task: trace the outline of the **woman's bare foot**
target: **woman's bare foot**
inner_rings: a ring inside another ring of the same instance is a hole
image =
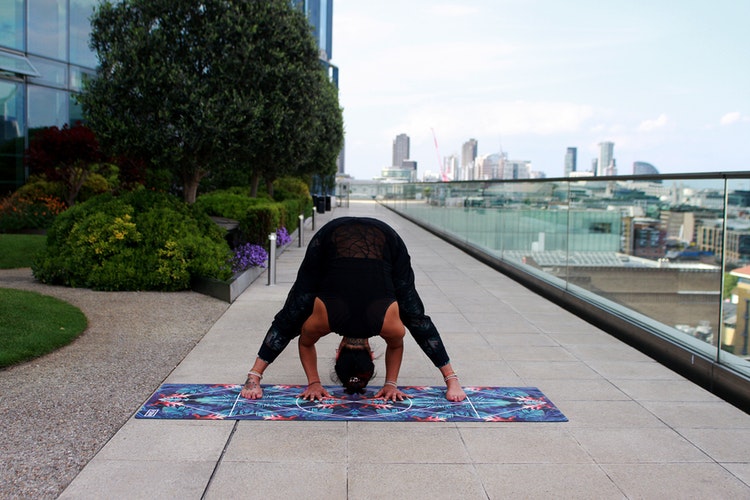
[[[260,378],[254,375],[248,375],[240,394],[244,398],[253,400],[262,398],[263,392],[262,388],[260,384]]]

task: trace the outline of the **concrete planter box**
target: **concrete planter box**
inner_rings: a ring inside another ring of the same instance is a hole
[[[226,302],[231,303],[255,281],[266,269],[259,267],[254,267],[240,273],[229,280],[225,281],[212,278],[199,278],[195,279],[192,285],[192,289],[197,292],[217,298]]]

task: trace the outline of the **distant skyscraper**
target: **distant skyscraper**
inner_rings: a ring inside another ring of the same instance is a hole
[[[568,147],[566,153],[565,157],[564,170],[564,176],[569,177],[571,173],[576,171],[577,167],[577,148],[573,147]]]
[[[458,158],[454,153],[448,156],[443,158],[443,173],[448,180],[459,180],[458,176],[460,169],[458,165]]]
[[[601,142],[599,145],[600,149],[597,167],[595,174],[597,176],[607,175],[608,172],[611,172],[614,167],[614,158],[613,156],[614,142]]]
[[[500,179],[504,179],[505,153],[495,153],[481,157],[481,169],[477,180]]]
[[[477,140],[472,138],[463,144],[461,158],[461,178],[455,180],[473,180],[473,175],[470,174],[472,171],[478,152],[478,145]]]
[[[335,65],[331,64],[332,54],[332,44],[333,0],[291,0],[293,5],[302,10],[306,15],[313,28],[313,33],[318,44],[320,62],[327,68],[329,76],[338,88],[338,69]]]
[[[392,159],[393,163],[392,166],[397,167],[401,167],[404,160],[408,160],[410,155],[410,140],[408,135],[402,133],[397,136],[396,137],[393,142],[393,155]]]

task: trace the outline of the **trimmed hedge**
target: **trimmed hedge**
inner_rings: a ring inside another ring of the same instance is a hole
[[[235,188],[228,190],[216,191],[201,195],[196,199],[195,208],[209,215],[228,218],[239,221],[239,244],[251,243],[266,246],[269,234],[284,226],[290,234],[299,227],[299,214],[311,215],[312,209],[311,198],[306,184],[299,179],[285,178],[274,181],[274,201],[267,198],[252,198]]]
[[[32,273],[40,282],[103,290],[160,290],[171,291],[188,289],[192,279],[199,276],[226,279],[232,274],[229,264],[231,254],[222,230],[209,219],[173,196],[142,189],[117,197],[107,194],[98,196],[72,207],[58,216],[48,231],[46,249],[37,256],[32,264]]]

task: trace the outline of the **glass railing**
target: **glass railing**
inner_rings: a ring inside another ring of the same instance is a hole
[[[750,379],[748,335],[750,328],[750,172],[717,174],[603,177],[538,180],[356,185],[350,188],[350,197],[375,198],[390,208],[517,269],[640,326],[650,332]]]

